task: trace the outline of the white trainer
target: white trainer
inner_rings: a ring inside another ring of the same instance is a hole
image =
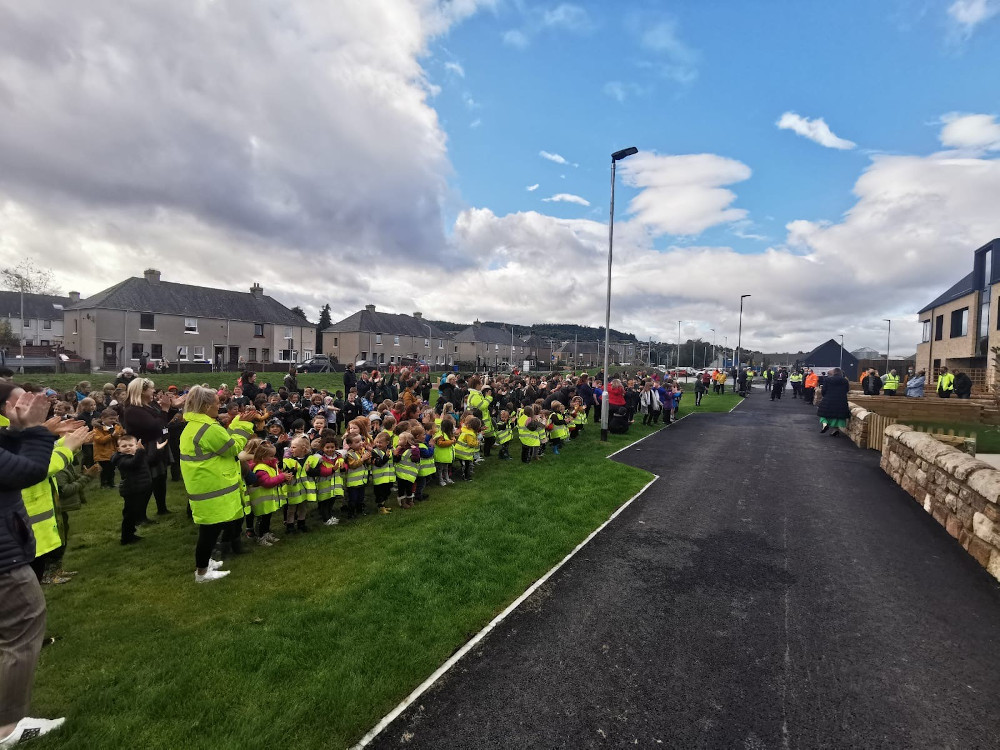
[[[212,559],[210,559],[208,566],[208,570],[211,571],[218,570],[224,565],[224,561],[220,561]]]
[[[46,734],[62,726],[66,718],[59,718],[54,720],[24,717],[16,725],[13,731],[7,736],[0,739],[0,748],[10,748],[23,742]]]
[[[260,537],[257,541],[258,545],[261,546],[270,547],[274,545],[265,537]]]
[[[331,517],[324,522],[324,525],[331,526],[336,525],[337,521],[337,519],[333,517]]]
[[[208,582],[221,579],[229,575],[231,571],[225,571],[208,569],[205,574],[199,574],[196,570],[195,575],[195,581],[198,583]]]

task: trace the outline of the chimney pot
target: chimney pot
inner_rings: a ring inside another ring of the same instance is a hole
[[[250,292],[255,298],[260,299],[264,296],[264,291],[262,287],[255,281],[253,285],[250,289]]]
[[[413,313],[413,317],[417,319],[422,319],[422,313],[418,311]]]
[[[366,311],[371,312],[375,312],[376,306],[373,304],[369,304],[365,306]]]
[[[160,281],[161,274],[159,270],[150,268],[144,271],[144,276],[145,280],[151,284],[158,284]]]

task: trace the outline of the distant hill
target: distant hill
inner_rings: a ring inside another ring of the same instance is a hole
[[[572,324],[544,323],[530,326],[514,325],[515,332],[520,338],[531,334],[562,341],[572,340],[576,336],[581,340],[595,340],[604,338],[604,329]],[[457,323],[446,321],[428,320],[428,322],[446,332],[459,332],[471,325],[471,323]],[[610,332],[612,340],[619,341],[638,341],[637,336],[611,328]],[[497,321],[486,321],[482,324],[490,327],[509,330],[511,324]]]

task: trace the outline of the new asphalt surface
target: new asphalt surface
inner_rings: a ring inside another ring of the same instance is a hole
[[[877,452],[857,450],[847,439],[820,435],[814,409],[789,397],[772,402],[758,389],[731,414],[693,414],[615,457],[661,478],[371,743],[375,748],[592,748],[612,747],[745,748],[1000,748],[1000,587],[939,525],[880,471]]]

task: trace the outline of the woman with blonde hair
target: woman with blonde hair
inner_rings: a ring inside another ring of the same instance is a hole
[[[185,396],[173,397],[168,393],[162,391],[154,404],[154,382],[146,378],[135,378],[128,385],[121,402],[122,424],[126,432],[141,440],[146,449],[147,461],[150,471],[158,515],[165,515],[170,513],[166,505],[167,473],[171,460],[169,446],[161,450],[156,446],[167,438],[169,421],[184,403]],[[143,523],[150,523],[144,512]]]

